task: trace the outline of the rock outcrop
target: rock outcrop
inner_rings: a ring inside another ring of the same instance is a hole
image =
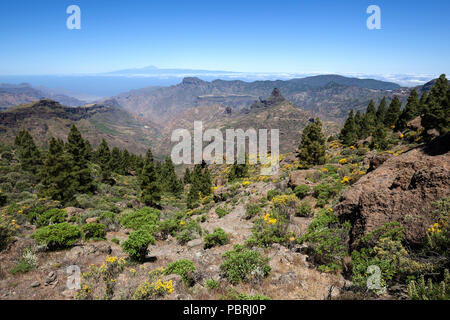
[[[355,245],[360,237],[388,222],[397,221],[405,228],[406,239],[411,244],[418,244],[425,235],[427,229],[434,221],[429,213],[432,209],[432,203],[443,198],[450,196],[450,154],[448,135],[436,140],[426,147],[416,148],[398,156],[387,159],[374,170],[363,177],[344,193],[339,204],[335,207],[335,211],[342,221],[348,220],[352,222],[351,242]]]

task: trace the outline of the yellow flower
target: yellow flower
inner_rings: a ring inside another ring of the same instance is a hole
[[[351,179],[347,176],[343,176],[345,177],[341,180],[341,183],[345,184],[343,183],[348,183],[350,180]]]
[[[180,221],[180,225],[182,226],[185,225],[185,221],[181,220],[183,221]]]
[[[339,164],[342,164],[340,165],[347,163],[347,159],[345,158],[339,160]]]

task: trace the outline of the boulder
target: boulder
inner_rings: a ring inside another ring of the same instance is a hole
[[[98,223],[99,218],[97,217],[92,217],[87,219],[86,220],[86,224],[97,223]]]
[[[447,142],[447,149],[432,156],[427,148],[416,148],[397,157],[391,157],[378,166],[374,164],[374,170],[366,175],[346,190],[335,210],[341,221],[347,220],[352,222],[351,240],[352,245],[356,245],[360,237],[380,227],[386,223],[396,221],[400,223],[405,229],[406,240],[412,244],[418,244],[425,235],[428,227],[435,222],[429,213],[432,209],[432,203],[443,198],[450,196],[450,154]],[[444,142],[434,142],[442,147]]]
[[[69,222],[73,216],[79,215],[83,213],[85,210],[80,208],[72,207],[67,207],[66,209],[65,207],[66,214],[67,212],[67,217],[66,221]]]
[[[387,153],[380,153],[382,154],[377,154],[368,156],[367,158],[369,165],[369,167],[367,171],[370,172],[376,169],[380,166],[387,160],[391,157],[392,157],[392,155]]]
[[[307,177],[308,175],[312,175],[318,172],[314,169],[309,169],[307,170],[301,170],[291,171],[289,174],[289,179],[288,186],[294,189],[296,186],[304,184],[309,185],[313,185],[314,183],[308,180]]]
[[[407,128],[411,129],[412,130],[418,131],[418,130],[423,128],[421,124],[421,116],[419,116],[413,119],[408,122],[407,123]]]

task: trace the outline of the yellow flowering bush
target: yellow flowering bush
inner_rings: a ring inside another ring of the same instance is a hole
[[[77,293],[76,298],[85,300],[86,299],[92,299],[93,295],[94,287],[98,290],[102,290],[98,283],[101,279],[104,284],[104,288],[103,295],[105,299],[111,299],[114,293],[114,288],[116,283],[116,279],[117,275],[121,273],[124,269],[126,262],[124,258],[120,258],[116,256],[107,256],[103,263],[98,267],[93,264],[90,265],[87,272],[83,273],[82,276],[81,290]]]
[[[19,228],[19,226],[14,219],[3,214],[0,214],[0,251],[6,247],[10,242],[16,233]]]
[[[245,187],[250,186],[248,185],[252,184],[252,182],[248,180],[244,180],[246,181],[243,181],[242,186]]]
[[[350,182],[350,178],[348,176],[344,176],[342,180],[341,181],[342,184],[345,184]]]
[[[297,204],[298,202],[298,198],[293,194],[288,195],[284,194],[282,195],[278,195],[273,197],[271,201],[272,205],[275,207],[280,207],[293,206]]]
[[[154,282],[148,281],[148,280],[139,285],[132,297],[135,300],[142,300],[153,299],[164,296],[168,294],[171,294],[174,290],[173,284],[172,280],[168,281],[162,281],[159,279]]]

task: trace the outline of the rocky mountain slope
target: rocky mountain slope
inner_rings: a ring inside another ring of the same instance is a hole
[[[296,107],[282,95],[279,89],[275,87],[269,97],[256,101],[248,107],[238,110],[218,104],[187,109],[183,112],[172,116],[167,120],[163,132],[166,140],[160,140],[160,145],[165,148],[166,154],[171,150],[166,148],[170,145],[170,136],[172,131],[177,128],[186,128],[192,130],[194,121],[202,121],[204,126],[204,130],[211,128],[216,128],[222,131],[225,138],[225,130],[230,128],[246,130],[252,128],[256,130],[261,129],[267,129],[269,133],[271,129],[279,129],[280,152],[290,152],[295,151],[301,139],[301,132],[312,120],[313,114],[309,112]],[[328,135],[337,133],[339,126],[338,122],[328,121],[324,123],[325,130]],[[165,152],[162,147],[161,152]]]
[[[0,110],[5,109],[22,104],[25,104],[43,99],[51,99],[57,101],[61,104],[69,106],[79,106],[84,104],[84,102],[72,97],[67,96],[62,94],[54,94],[47,91],[45,92],[36,88],[35,88],[28,84],[24,83],[19,85],[3,84],[0,85]]]
[[[384,96],[391,97],[395,94],[401,97],[408,95],[409,90],[400,88],[397,84],[367,79],[359,79],[333,75],[324,75],[299,79],[270,81],[259,81],[251,82],[215,80],[211,82],[204,81],[197,78],[186,78],[178,85],[151,90],[141,89],[119,95],[115,97],[124,108],[130,111],[141,115],[158,123],[164,123],[170,116],[194,107],[214,105],[219,104],[223,106],[239,110],[250,105],[261,97],[267,97],[275,86],[279,88],[285,97],[297,107],[311,112],[326,119],[344,118],[350,109],[364,109],[371,99],[378,101]]]
[[[378,155],[370,159],[371,167],[376,163],[376,169],[364,176],[343,194],[335,210],[336,214],[343,220],[348,220],[352,222],[352,242],[357,243],[361,237],[379,228],[384,224],[395,221],[399,222],[405,229],[406,240],[412,244],[419,244],[426,235],[427,228],[434,223],[435,217],[429,214],[433,203],[439,200],[450,196],[449,182],[450,178],[450,139],[448,135],[438,139],[426,147],[418,147],[397,156],[391,154]]]
[[[158,136],[158,127],[148,121],[144,122],[119,107],[114,100],[108,100],[101,104],[93,104],[80,107],[66,107],[53,100],[44,99],[39,101],[14,107],[0,113],[0,123],[1,141],[5,143],[12,143],[16,135],[20,130],[25,129],[32,133],[38,145],[46,144],[50,137],[65,138],[72,124],[76,124],[95,148],[99,144],[104,137],[111,145],[121,148],[127,148],[131,151],[138,153],[144,153],[152,144],[154,137]]]

